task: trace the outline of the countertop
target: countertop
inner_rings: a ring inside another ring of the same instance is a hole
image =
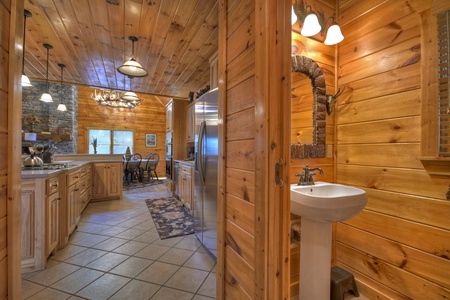
[[[44,178],[53,176],[63,172],[70,172],[75,170],[85,165],[92,163],[122,163],[122,161],[112,160],[92,160],[88,161],[70,160],[67,161],[54,161],[53,165],[54,164],[66,164],[69,166],[64,168],[58,169],[45,169],[47,170],[42,169],[38,170],[34,169],[30,170],[26,170],[22,169],[21,176],[22,179],[39,178]]]
[[[178,162],[178,163],[190,166],[194,166],[195,162],[194,160],[174,160],[174,162]]]

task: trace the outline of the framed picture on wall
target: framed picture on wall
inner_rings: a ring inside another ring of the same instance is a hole
[[[156,134],[146,134],[146,147],[156,147]]]

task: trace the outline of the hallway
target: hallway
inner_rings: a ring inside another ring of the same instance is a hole
[[[123,201],[109,201],[90,203],[83,213],[78,227],[70,238],[68,246],[49,258],[46,270],[22,275],[22,299],[140,299],[163,300],[178,299],[208,300],[215,299],[216,284],[215,267],[215,258],[209,254],[194,235],[170,238],[165,240],[160,239],[144,200],[150,198],[169,196],[162,183],[149,187],[125,191]]]

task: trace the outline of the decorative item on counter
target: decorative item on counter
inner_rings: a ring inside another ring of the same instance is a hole
[[[198,94],[197,98],[201,96],[210,90],[210,85],[207,85],[205,88],[200,90],[197,94]]]
[[[129,145],[126,150],[125,156],[125,160],[128,161],[130,160],[131,156],[131,151],[129,147]]]
[[[23,162],[23,165],[26,167],[39,167],[43,165],[43,160],[37,156],[36,157],[36,153],[32,150],[30,152],[30,156],[26,157]]]
[[[46,163],[52,163],[53,161],[53,155],[57,149],[55,146],[44,145],[43,158],[43,162]]]
[[[30,128],[30,132],[35,132],[35,124],[37,124],[41,122],[41,119],[37,117],[33,111],[32,113],[25,118],[26,122],[29,124]]]
[[[93,138],[93,142],[91,143],[93,147],[94,151],[94,154],[97,154],[97,138]]]

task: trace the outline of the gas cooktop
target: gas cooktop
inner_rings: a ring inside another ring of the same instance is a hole
[[[24,166],[23,165],[22,170],[53,170],[62,169],[70,167],[70,164],[64,163],[45,163],[41,166],[31,166],[33,167]]]

